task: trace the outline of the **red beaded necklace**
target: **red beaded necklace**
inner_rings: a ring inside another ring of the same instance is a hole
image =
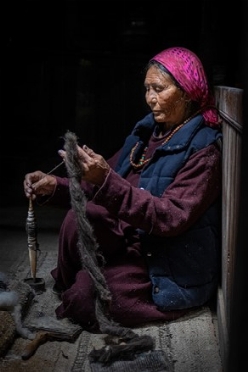
[[[146,146],[137,164],[133,160],[134,154],[139,144],[139,142],[137,142],[130,152],[130,155],[129,160],[131,165],[136,169],[138,169],[142,167],[146,164],[151,160],[151,157],[146,159],[145,158],[148,147]],[[162,143],[161,146],[168,142],[178,130],[188,122],[201,111],[199,110],[187,119],[181,124],[176,127],[165,139]]]

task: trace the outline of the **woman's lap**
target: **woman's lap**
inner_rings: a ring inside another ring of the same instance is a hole
[[[100,269],[105,278],[107,288],[110,292],[112,299],[110,304],[109,313],[113,320],[125,326],[135,326],[149,321],[175,319],[184,312],[178,311],[162,312],[157,309],[152,300],[151,293],[151,284],[144,259],[141,255],[136,240],[136,244],[125,249],[123,244],[124,240],[120,228],[114,220],[112,224],[108,221],[111,228],[107,230],[106,225],[102,223],[103,216],[97,214],[97,210],[91,205],[91,211],[90,215],[93,220],[98,221],[94,226],[94,231],[99,234],[99,238],[103,245],[100,244],[100,249],[107,257],[105,266]],[[60,318],[68,317],[72,319],[86,328],[93,329],[97,329],[97,323],[95,315],[95,301],[96,291],[95,286],[87,271],[82,268],[83,264],[82,257],[77,246],[78,236],[76,226],[77,226],[75,216],[72,210],[70,210],[64,220],[60,230],[58,259],[57,266],[51,273],[58,287],[63,289],[62,302],[56,310],[56,315]],[[104,240],[102,236],[105,228],[105,235]],[[109,241],[109,247],[106,245]]]

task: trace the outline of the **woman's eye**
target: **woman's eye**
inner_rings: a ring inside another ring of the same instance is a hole
[[[154,87],[155,92],[158,93],[162,92],[162,91],[167,88],[163,87],[157,86],[158,87]]]
[[[147,93],[151,91],[153,91],[157,93],[159,93],[166,89],[168,87],[160,86],[145,86],[145,90]]]

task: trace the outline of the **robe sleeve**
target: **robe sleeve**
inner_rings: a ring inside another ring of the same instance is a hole
[[[104,207],[112,214],[127,223],[148,233],[152,233],[158,236],[172,236],[177,235],[189,228],[220,195],[221,191],[221,153],[219,149],[216,145],[210,145],[191,156],[185,165],[178,173],[174,180],[165,191],[162,197],[153,196],[150,192],[133,186],[127,181],[111,170],[102,187],[98,190],[93,199],[95,203]]]
[[[70,208],[71,204],[70,201],[69,180],[67,177],[63,177],[55,176],[57,184],[54,191],[52,195],[44,198],[40,197],[39,200],[39,204],[48,204],[61,207],[64,208]],[[82,180],[81,185],[82,189],[85,193],[88,199],[91,200],[98,189],[98,187],[96,187]],[[115,165],[119,156],[120,150],[117,152],[110,158],[107,161],[111,168],[114,168]]]

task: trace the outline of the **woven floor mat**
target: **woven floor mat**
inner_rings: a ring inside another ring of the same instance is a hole
[[[185,316],[175,321],[149,324],[133,329],[139,335],[147,334],[152,336],[156,349],[144,358],[141,356],[133,361],[117,361],[106,367],[100,363],[93,363],[89,361],[89,354],[92,349],[101,349],[105,344],[104,339],[104,335],[89,334],[84,332],[80,335],[77,352],[71,371],[72,372],[137,372],[148,372],[152,371],[157,372],[162,372],[172,371],[183,372],[188,371],[217,372],[221,371],[218,345],[212,315],[208,307],[203,307],[197,311],[190,312]],[[145,369],[147,364],[149,368]],[[163,369],[159,369],[161,365]]]
[[[168,328],[165,324],[161,325],[161,329],[158,324],[156,325],[149,325],[133,329],[139,335],[150,334],[154,341],[155,349],[149,352],[144,352],[141,354],[136,353],[136,358],[132,361],[121,360],[120,358],[108,365],[103,365],[100,363],[94,361],[90,362],[89,354],[90,354],[92,350],[99,350],[106,346],[105,339],[106,335],[100,334],[91,334],[84,331],[79,338],[77,353],[75,356],[75,360],[72,367],[71,372],[103,372],[112,372],[116,371],[120,372],[125,371],[136,372],[134,371],[145,372],[152,371],[156,372],[161,371],[165,372],[173,370],[171,369],[172,362],[170,350],[170,336]],[[150,365],[150,369],[145,369],[146,365]],[[158,369],[162,366],[162,369]]]
[[[24,325],[32,329],[52,330],[61,334],[63,338],[69,341],[47,342],[39,347],[31,358],[23,361],[21,357],[23,350],[30,341],[22,338],[17,338],[5,359],[0,360],[0,370],[7,372],[44,372],[65,372],[130,372],[165,372],[169,371],[182,372],[188,371],[217,372],[221,371],[221,361],[219,356],[218,339],[216,332],[215,321],[208,307],[204,307],[187,315],[175,321],[150,324],[134,329],[138,334],[150,335],[154,340],[155,347],[153,351],[146,354],[140,354],[132,361],[124,361],[120,360],[113,362],[109,366],[90,362],[89,355],[93,349],[101,349],[105,344],[105,335],[88,333],[67,320],[57,320],[55,316],[55,309],[60,302],[56,295],[52,293],[53,280],[50,274],[51,269],[56,265],[57,254],[55,251],[49,252],[42,251],[40,255],[37,268],[37,276],[45,279],[45,291],[33,298],[24,319]],[[22,283],[23,279],[30,277],[28,257],[23,255],[23,260],[14,264],[9,275],[16,282]]]
[[[54,283],[53,279],[50,274],[50,272],[56,265],[57,251],[53,251],[51,252],[41,252],[38,258],[37,273],[37,277],[42,278],[45,283],[45,290],[38,292],[33,291],[34,295],[32,302],[27,310],[24,318],[23,325],[32,331],[37,331],[42,330],[52,332],[58,335],[58,338],[71,341],[77,337],[82,330],[80,326],[73,323],[67,319],[57,320],[55,313],[55,309],[61,302],[57,296],[57,295],[52,292],[52,288]],[[9,275],[15,282],[19,277],[19,281],[23,281],[29,277],[29,266],[28,257],[24,257],[23,261],[16,266]]]
[[[152,372],[169,372],[174,371],[170,364],[168,359],[163,351],[159,350],[155,350],[150,352],[139,354],[135,359],[130,361],[126,360],[122,361],[115,361],[109,365],[104,365],[100,363],[92,362],[90,364],[92,372]]]

